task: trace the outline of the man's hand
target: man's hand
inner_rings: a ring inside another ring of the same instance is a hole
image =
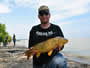
[[[33,47],[30,47],[32,48],[29,48],[31,51]]]
[[[58,45],[55,49],[55,50],[60,51],[61,50],[59,46]]]
[[[35,55],[37,52],[37,50],[34,50],[32,54]],[[29,49],[32,50],[34,48],[32,47]]]

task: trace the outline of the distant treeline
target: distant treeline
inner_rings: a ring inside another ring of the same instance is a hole
[[[5,39],[8,38],[8,42],[11,42],[12,39],[8,32],[6,32],[6,28],[5,24],[0,24],[0,45],[2,41],[4,43],[5,43]]]

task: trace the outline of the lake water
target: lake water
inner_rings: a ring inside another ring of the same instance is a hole
[[[90,38],[72,38],[74,39],[69,39],[69,43],[65,45],[64,51],[69,53],[76,54],[82,56],[86,56],[90,57]]]

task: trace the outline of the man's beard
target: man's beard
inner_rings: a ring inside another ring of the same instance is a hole
[[[49,22],[41,22],[41,24],[47,24]]]
[[[47,22],[42,22],[42,24],[47,24]]]

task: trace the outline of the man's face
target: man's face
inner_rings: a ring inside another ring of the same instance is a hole
[[[38,16],[41,22],[41,24],[44,24],[49,23],[50,15],[50,13],[46,11],[42,11],[38,13],[40,14]]]

